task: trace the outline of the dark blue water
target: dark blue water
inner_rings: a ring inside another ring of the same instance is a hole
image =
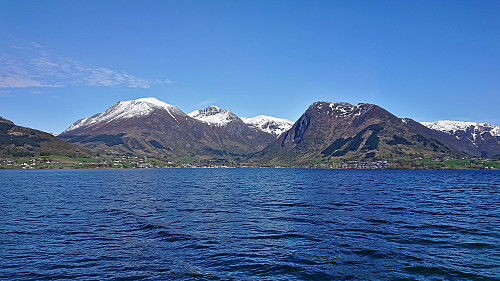
[[[165,169],[156,170],[0,170],[0,279],[11,280],[233,280],[500,280],[500,171],[418,171],[259,169]]]

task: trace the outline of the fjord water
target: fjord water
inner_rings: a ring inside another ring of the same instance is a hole
[[[57,279],[88,280],[366,280],[500,280],[500,173],[496,171],[319,170],[294,169],[157,169],[147,170],[0,170],[0,280],[50,280]]]

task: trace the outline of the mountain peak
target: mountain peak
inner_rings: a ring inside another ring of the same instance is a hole
[[[120,101],[115,104],[104,112],[94,115],[90,117],[78,120],[68,128],[65,132],[71,131],[81,127],[88,127],[100,123],[105,122],[107,123],[115,120],[128,119],[136,117],[145,116],[151,114],[156,110],[165,110],[171,116],[176,119],[174,115],[182,113],[178,108],[152,97],[142,98],[134,100]]]
[[[226,110],[214,105],[210,105],[205,108],[206,112],[208,110],[218,111],[222,111]]]
[[[294,122],[286,119],[263,115],[259,115],[251,118],[244,118],[246,117],[241,118],[243,122],[258,129],[268,133],[272,134],[277,137],[284,132],[289,130],[293,126]]]
[[[351,118],[359,116],[372,109],[374,105],[365,103],[359,103],[355,105],[345,102],[333,102],[319,101],[312,103],[308,110],[316,112],[322,114],[330,115],[336,118]]]
[[[156,106],[166,108],[171,108],[176,106],[174,106],[159,100],[157,98],[151,97],[147,97],[145,98],[140,98],[135,100],[127,101],[125,102],[129,102],[146,103],[151,104]]]
[[[191,117],[203,122],[213,125],[220,126],[224,126],[231,122],[239,119],[235,114],[228,110],[220,108],[216,106],[208,106],[204,109],[196,110],[188,114]]]

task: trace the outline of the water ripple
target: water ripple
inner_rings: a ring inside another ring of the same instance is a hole
[[[99,170],[0,171],[0,279],[11,280],[331,280],[500,280],[500,173],[493,171],[359,171],[280,169],[176,169],[172,170]]]

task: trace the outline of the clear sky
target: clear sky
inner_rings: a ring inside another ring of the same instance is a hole
[[[103,111],[120,100],[154,97],[178,107],[186,113],[211,105],[229,109],[242,118],[263,114],[295,120],[315,101],[365,102],[378,104],[399,117],[409,117],[418,121],[453,120],[485,122],[500,126],[500,1],[398,1],[294,1],[290,0],[164,1],[46,1],[0,0],[0,115],[18,124],[50,132],[61,132],[77,120]]]

